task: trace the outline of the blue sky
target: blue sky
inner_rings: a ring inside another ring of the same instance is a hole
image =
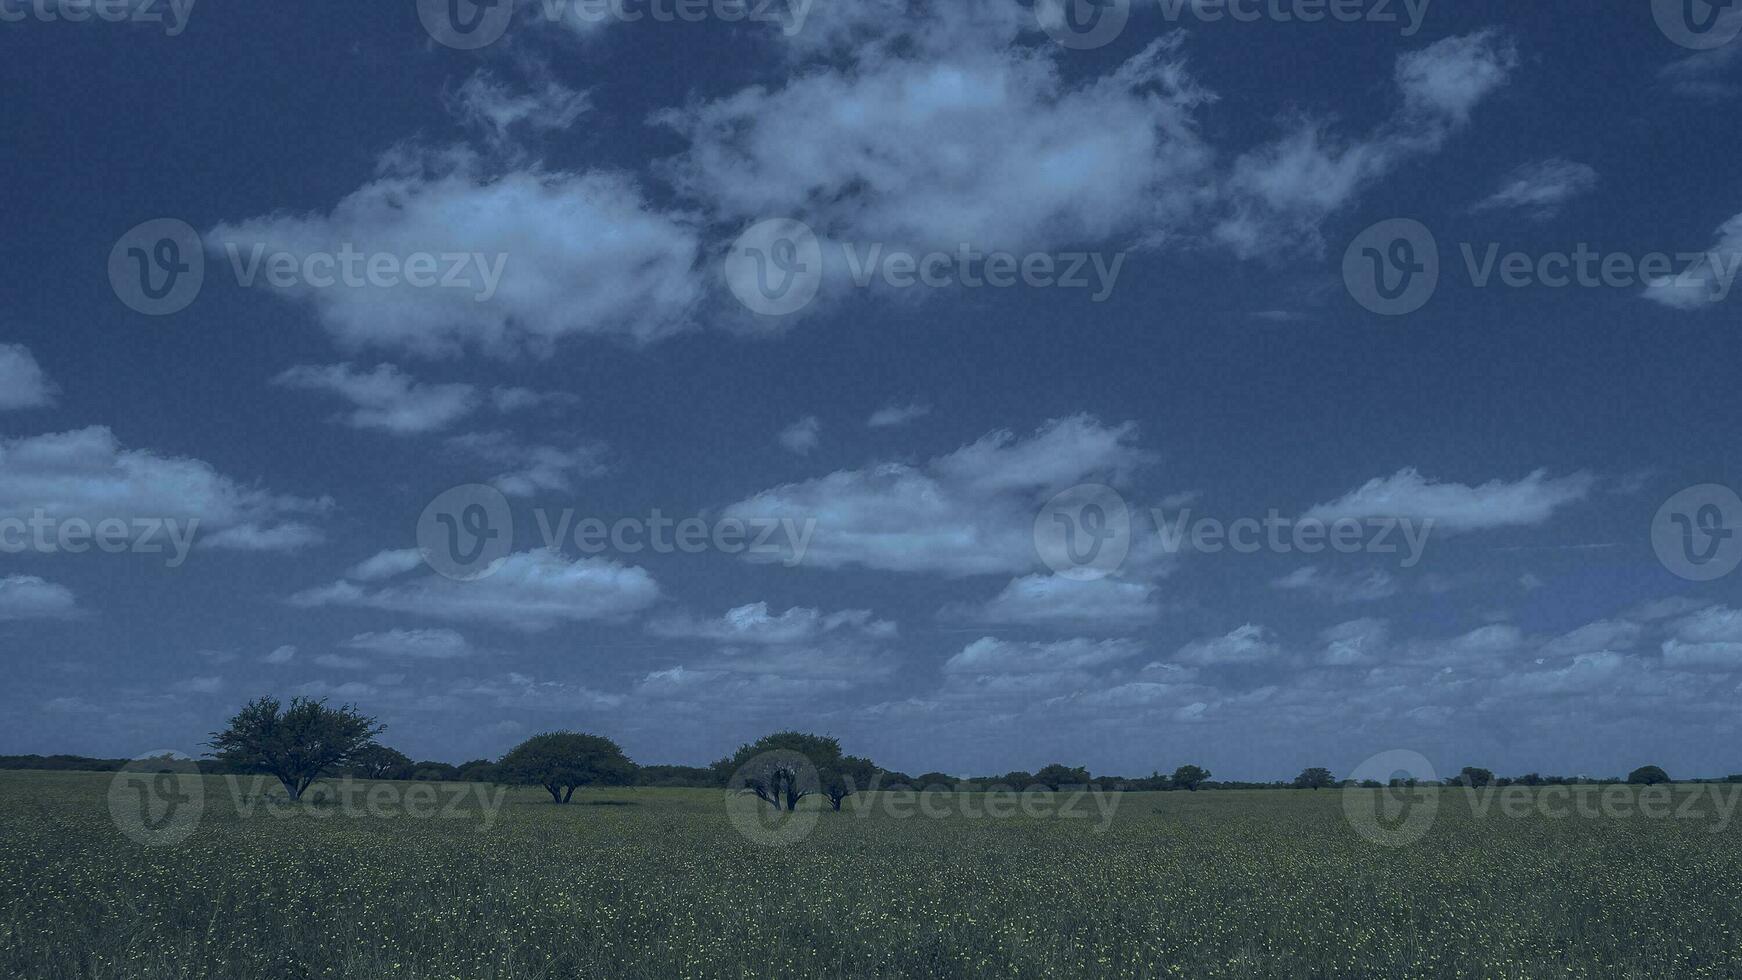
[[[1062,761],[1130,775],[1196,761],[1227,777],[1276,778],[1410,748],[1442,766],[1607,774],[1654,762],[1682,775],[1742,771],[1733,748],[1742,665],[1735,526],[1738,322],[1731,284],[1742,252],[1740,8],[1717,9],[1705,34],[1676,30],[1680,4],[1351,3],[1352,23],[1281,20],[1295,4],[1240,5],[1249,22],[1141,0],[1115,37],[1072,35],[1055,3],[773,5],[780,22],[726,22],[729,4],[695,4],[699,19],[584,17],[568,4],[510,3],[495,42],[464,51],[431,34],[447,5],[113,4],[86,20],[68,0],[0,1],[6,285],[0,315],[0,520],[0,659],[0,751],[124,755],[197,746],[239,704],[261,693],[352,700],[390,725],[387,741],[420,758],[494,757],[528,734],[565,726],[614,736],[638,761],[703,764],[780,727],[825,731],[890,768],[993,773]],[[546,528],[658,517],[713,531],[735,522],[806,531],[765,550],[548,547]],[[1354,522],[1352,552],[1180,547],[1162,532],[1183,520]],[[460,571],[431,554],[441,498],[459,534],[487,514],[495,563]],[[138,262],[189,265],[167,315],[127,277]],[[1086,541],[1120,507],[1131,519],[1100,538],[1124,560],[1059,550],[1066,527]],[[54,535],[107,520],[118,545],[70,555]],[[798,304],[774,316],[757,298],[757,262]],[[1427,535],[1415,560],[1374,540],[1383,525]],[[1400,275],[1432,250],[1440,270],[1430,294]],[[988,283],[995,253],[1036,273]],[[188,553],[156,547],[166,526],[191,529]],[[902,255],[942,284],[909,284]]]

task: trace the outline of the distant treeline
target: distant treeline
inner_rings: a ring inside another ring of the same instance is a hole
[[[862,789],[942,789],[977,791],[1091,785],[1114,791],[1145,792],[1199,789],[1208,791],[1366,786],[1378,789],[1378,781],[1328,780],[1314,783],[1299,777],[1291,781],[1201,781],[1190,787],[1160,772],[1140,778],[1091,774],[1087,769],[1053,764],[1035,772],[1017,771],[998,776],[962,777],[936,772],[915,775],[879,768],[875,784]],[[458,765],[434,761],[415,762],[393,750],[379,747],[348,768],[343,774],[368,779],[442,782],[498,782],[498,763],[483,758]],[[1452,786],[1494,786],[1603,785],[1645,781],[1637,777],[1565,777],[1532,773],[1516,777],[1496,777],[1486,770],[1467,768],[1457,776],[1425,784]],[[722,788],[731,774],[717,767],[646,765],[635,770],[634,786],[677,788]],[[135,760],[59,755],[0,755],[0,770],[115,772]],[[195,764],[208,775],[247,774],[256,770],[211,759],[200,759]],[[1742,773],[1718,779],[1682,779],[1683,783],[1742,783]]]

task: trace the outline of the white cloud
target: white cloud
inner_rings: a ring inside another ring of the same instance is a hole
[[[521,62],[537,75],[529,90],[517,89],[486,71],[477,72],[461,86],[450,102],[454,114],[466,122],[483,128],[494,145],[506,149],[513,147],[517,130],[528,130],[535,134],[569,128],[579,117],[592,109],[590,94],[569,89],[552,78],[538,61]]]
[[[0,440],[0,516],[30,518],[38,509],[53,519],[79,518],[93,522],[111,518],[127,521],[157,519],[187,521],[196,519],[208,545],[249,550],[293,550],[318,540],[319,531],[285,517],[321,513],[332,507],[330,499],[312,500],[276,494],[242,484],[220,474],[204,461],[122,448],[110,428],[98,426],[63,433]]]
[[[1297,121],[1286,135],[1235,160],[1225,191],[1227,214],[1213,230],[1214,239],[1245,257],[1303,247],[1315,251],[1323,247],[1318,228],[1326,218],[1350,205],[1364,188],[1393,171],[1404,159],[1438,151],[1449,137],[1467,125],[1473,108],[1505,83],[1518,62],[1514,44],[1503,35],[1491,31],[1448,39],[1398,58],[1395,79],[1404,103],[1398,114],[1365,140],[1340,138],[1325,121],[1309,118]]]
[[[400,435],[422,434],[445,429],[479,409],[483,399],[475,386],[468,384],[431,384],[418,382],[387,363],[365,373],[347,363],[322,367],[296,366],[275,377],[272,384],[289,388],[330,392],[343,398],[356,406],[345,421],[354,428],[375,430]]]
[[[887,571],[934,572],[955,576],[1028,573],[1038,564],[1032,528],[1040,507],[1053,495],[1073,485],[1092,482],[1117,483],[1151,458],[1135,446],[1136,424],[1107,427],[1087,415],[1051,421],[1026,439],[1004,430],[922,466],[891,462],[860,470],[849,470],[768,490],[726,508],[724,516],[748,520],[815,521],[815,530],[802,562],[827,569],[855,565]]]
[[[1181,663],[1202,666],[1214,666],[1262,663],[1277,659],[1282,652],[1270,631],[1262,626],[1247,624],[1222,637],[1192,642],[1182,647],[1175,658]]]
[[[34,576],[13,575],[0,578],[0,621],[9,621],[71,618],[80,613],[73,593],[65,587]]]
[[[1014,578],[998,595],[982,605],[954,604],[941,611],[944,618],[999,625],[1023,625],[1113,631],[1129,629],[1156,622],[1162,612],[1158,589],[1151,584],[1108,578],[1085,580],[1038,574]]]
[[[1643,631],[1639,624],[1624,620],[1603,620],[1586,625],[1555,638],[1542,645],[1539,652],[1545,657],[1561,657],[1604,652],[1626,651],[1633,648],[1637,643]]]
[[[1694,98],[1714,100],[1732,99],[1742,93],[1742,86],[1732,73],[1742,55],[1742,46],[1732,43],[1712,50],[1698,52],[1668,65],[1660,72],[1660,76],[1677,94]],[[1742,20],[1742,7],[1731,6],[1720,15],[1733,20]],[[1725,31],[1734,34],[1737,25],[1720,23],[1712,29],[1714,34]]]
[[[695,271],[700,241],[687,221],[652,209],[633,180],[621,174],[552,172],[532,168],[491,175],[474,154],[461,150],[442,156],[407,152],[383,161],[384,175],[343,199],[328,215],[273,215],[213,228],[206,236],[208,250],[227,263],[232,246],[246,263],[259,245],[267,255],[282,251],[298,258],[318,253],[339,254],[346,245],[364,254],[388,254],[407,262],[415,254],[474,256],[501,276],[493,288],[487,280],[495,274],[472,267],[463,286],[417,288],[408,284],[317,287],[302,281],[280,288],[262,275],[261,286],[314,306],[330,331],[348,348],[396,348],[427,356],[452,356],[475,350],[505,357],[526,351],[548,356],[560,341],[574,336],[615,337],[645,343],[687,328],[702,287]]]
[[[1342,576],[1322,571],[1319,567],[1308,565],[1273,581],[1272,586],[1281,590],[1302,591],[1337,604],[1378,601],[1398,594],[1398,587],[1393,577],[1381,568]]]
[[[1389,624],[1380,620],[1365,618],[1340,624],[1323,631],[1320,638],[1325,644],[1320,654],[1321,663],[1331,666],[1367,665],[1379,662],[1390,640]]]
[[[931,414],[931,408],[926,405],[914,403],[905,405],[891,405],[874,412],[867,421],[867,426],[871,428],[883,428],[903,426]]]
[[[346,573],[346,577],[356,581],[371,582],[389,579],[414,570],[423,564],[423,558],[419,549],[399,549],[380,552],[355,566]]]
[[[801,456],[808,455],[816,449],[820,442],[821,422],[814,416],[808,416],[788,426],[779,433],[778,442],[789,451]]]
[[[370,590],[346,580],[294,595],[290,602],[303,607],[352,606],[444,619],[483,622],[534,632],[548,630],[562,623],[623,619],[651,606],[661,595],[653,578],[643,569],[596,558],[569,560],[551,550],[516,553],[497,562],[489,574],[471,581],[452,580],[432,574],[410,582]]]
[[[448,440],[449,447],[505,470],[488,481],[507,495],[514,497],[532,497],[541,492],[573,492],[578,481],[595,478],[610,471],[605,461],[609,450],[601,443],[585,443],[569,447],[522,443],[512,434],[505,431],[456,436]]]
[[[1098,640],[1079,638],[1050,642],[1016,642],[987,637],[974,641],[946,662],[943,670],[949,674],[999,675],[1008,674],[1045,674],[1103,667],[1122,662],[1142,652],[1142,646],[1131,640]]]
[[[1505,178],[1496,192],[1476,206],[1476,210],[1496,210],[1521,211],[1536,220],[1544,220],[1554,217],[1568,201],[1591,192],[1599,183],[1599,174],[1591,166],[1558,158],[1553,158],[1520,166]]]
[[[47,377],[27,347],[15,344],[0,344],[0,411],[50,407],[55,403],[58,389]]]
[[[828,613],[812,608],[795,607],[777,615],[771,614],[766,601],[733,608],[717,619],[699,620],[686,615],[669,616],[650,623],[649,630],[657,635],[671,638],[702,639],[731,644],[781,644],[810,643],[830,635],[848,635],[879,639],[893,638],[898,631],[895,622],[876,620],[870,610],[852,610]]]
[[[1340,519],[1392,518],[1434,522],[1432,531],[1450,533],[1542,524],[1558,509],[1587,497],[1595,481],[1586,473],[1552,479],[1542,469],[1512,484],[1497,479],[1479,486],[1434,482],[1423,477],[1412,467],[1387,478],[1375,478],[1337,501],[1313,507],[1302,519],[1330,522]]]
[[[262,658],[263,662],[272,665],[282,665],[290,663],[294,660],[298,651],[297,647],[290,645],[283,645],[276,648]]]
[[[1718,229],[1718,240],[1695,265],[1648,284],[1644,293],[1645,298],[1675,309],[1693,312],[1716,306],[1728,298],[1742,269],[1742,214],[1738,214]]]
[[[383,632],[368,632],[356,635],[343,644],[348,648],[388,656],[440,660],[464,658],[473,654],[474,650],[462,634],[448,629],[396,629]]]
[[[1678,620],[1671,625],[1672,636],[1663,643],[1662,652],[1665,663],[1673,667],[1695,668],[1742,669],[1742,611],[1722,606],[1712,606]]]

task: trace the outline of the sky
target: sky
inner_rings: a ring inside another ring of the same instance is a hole
[[[534,732],[570,728],[614,737],[637,762],[703,765],[772,730],[820,731],[893,770],[996,774],[1059,762],[1130,776],[1197,762],[1225,779],[1277,779],[1407,749],[1439,767],[1611,776],[1651,762],[1685,777],[1740,772],[1742,521],[1736,275],[1742,268],[1742,8],[1698,0],[1578,5],[1386,0],[1131,3],[652,0],[251,4],[0,0],[0,215],[0,622],[0,752],[130,756],[166,749],[191,753],[243,703],[265,694],[353,703],[389,726],[384,741],[421,760],[495,757]]]

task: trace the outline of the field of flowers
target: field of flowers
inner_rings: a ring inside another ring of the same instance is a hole
[[[109,776],[0,772],[0,977],[272,978],[1065,977],[1738,977],[1742,967],[1742,830],[1707,819],[1546,819],[1447,805],[1423,839],[1392,850],[1353,833],[1338,791],[1170,793],[1125,796],[1103,833],[1096,818],[893,815],[887,808],[821,814],[808,838],[780,849],[756,844],[734,829],[719,793],[677,790],[618,790],[577,795],[574,806],[555,807],[542,792],[510,792],[493,825],[462,808],[437,818],[240,814],[223,781],[209,777],[205,816],[183,844],[148,848],[119,832],[106,801]]]

